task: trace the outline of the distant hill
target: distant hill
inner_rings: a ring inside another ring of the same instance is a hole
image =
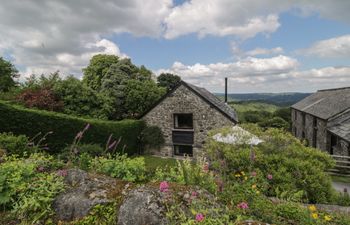
[[[258,93],[236,94],[228,94],[228,101],[232,101],[239,102],[243,101],[245,102],[249,101],[258,102],[262,102],[276,105],[281,106],[288,106],[292,105],[297,102],[310,95],[312,93],[299,93],[290,92],[286,93]],[[224,98],[224,94],[222,93],[216,93],[217,97]]]

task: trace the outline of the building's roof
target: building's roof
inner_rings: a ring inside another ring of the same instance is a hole
[[[343,87],[345,88],[330,89],[320,90],[313,94],[307,97],[293,105],[292,104],[292,108],[315,116],[322,119],[328,119],[350,108],[350,87]]]
[[[198,96],[208,103],[208,104],[212,106],[222,113],[225,116],[232,121],[237,122],[238,122],[238,120],[236,112],[227,104],[208,91],[204,88],[198,87],[194,85],[181,81],[178,86],[165,95],[152,107],[144,113],[141,117],[141,118],[154,108],[166,98],[176,90],[179,86],[183,85],[193,92]]]
[[[340,117],[331,122],[333,123],[332,124],[328,129],[330,132],[344,139],[345,140],[350,142],[350,115],[348,112],[348,116],[344,117]]]

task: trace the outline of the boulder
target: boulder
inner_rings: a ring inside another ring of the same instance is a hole
[[[142,186],[129,192],[122,205],[120,206],[118,216],[118,225],[158,225],[169,224],[165,216],[165,209],[162,204],[164,196],[157,189],[150,187]]]
[[[71,221],[86,216],[93,207],[98,204],[105,204],[113,202],[118,195],[122,195],[123,190],[128,187],[128,183],[110,177],[99,175],[91,174],[79,169],[70,169],[65,172],[65,178],[64,180],[67,186],[65,191],[57,196],[53,204],[57,219],[63,221]]]

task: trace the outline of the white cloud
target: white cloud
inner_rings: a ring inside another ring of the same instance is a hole
[[[0,7],[0,52],[10,54],[15,64],[21,68],[25,68],[25,73],[34,73],[51,72],[58,69],[65,73],[81,74],[81,68],[87,65],[89,57],[96,53],[116,54],[120,56],[125,56],[113,42],[106,40],[111,35],[124,32],[131,33],[135,36],[145,36],[160,37],[164,31],[163,22],[172,7],[172,0],[107,0],[102,2],[93,0],[78,1],[46,0],[14,0],[12,1],[2,1]]]
[[[282,54],[284,52],[283,48],[279,47],[275,47],[277,48],[268,49],[264,48],[256,48],[252,50],[246,52],[245,54],[250,56],[265,55],[269,55]]]
[[[310,55],[322,58],[339,58],[343,57],[346,58],[350,58],[350,35],[343,35],[345,36],[341,36],[325,40],[319,41],[315,43],[309,48],[297,51],[299,54],[303,54]]]
[[[171,68],[167,69],[162,69],[155,72],[158,74],[167,72],[180,75],[183,80],[206,88],[213,92],[223,92],[224,88],[224,77],[229,77],[229,92],[233,93],[244,92],[287,92],[302,91],[306,92],[315,91],[319,89],[339,87],[350,85],[350,67],[327,67],[316,69],[298,71],[298,60],[285,56],[281,55],[276,57],[262,59],[249,57],[245,59],[230,63],[219,63],[203,65],[198,63],[193,65],[185,65],[179,62],[175,62]]]

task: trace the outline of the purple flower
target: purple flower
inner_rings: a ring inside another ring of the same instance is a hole
[[[251,174],[252,177],[255,177],[257,174],[254,170]]]
[[[169,184],[165,181],[163,181],[160,183],[160,187],[159,187],[161,192],[167,192],[169,188]]]
[[[59,170],[55,173],[59,176],[63,176],[64,177],[68,175],[67,170]]]
[[[46,169],[42,166],[41,166],[37,168],[37,171],[40,172],[44,172],[45,170]]]
[[[237,207],[243,209],[248,209],[249,207],[247,202],[242,202],[238,204]]]
[[[109,150],[113,148],[116,144],[118,142],[114,141],[113,143],[108,146],[108,148]]]
[[[268,174],[267,177],[268,180],[272,180],[273,178],[272,174]]]
[[[196,218],[195,218],[197,222],[199,222],[203,221],[205,217],[204,216],[202,213],[198,213],[196,216]]]
[[[85,131],[89,129],[90,128],[90,124],[89,123],[85,126],[84,131]]]

